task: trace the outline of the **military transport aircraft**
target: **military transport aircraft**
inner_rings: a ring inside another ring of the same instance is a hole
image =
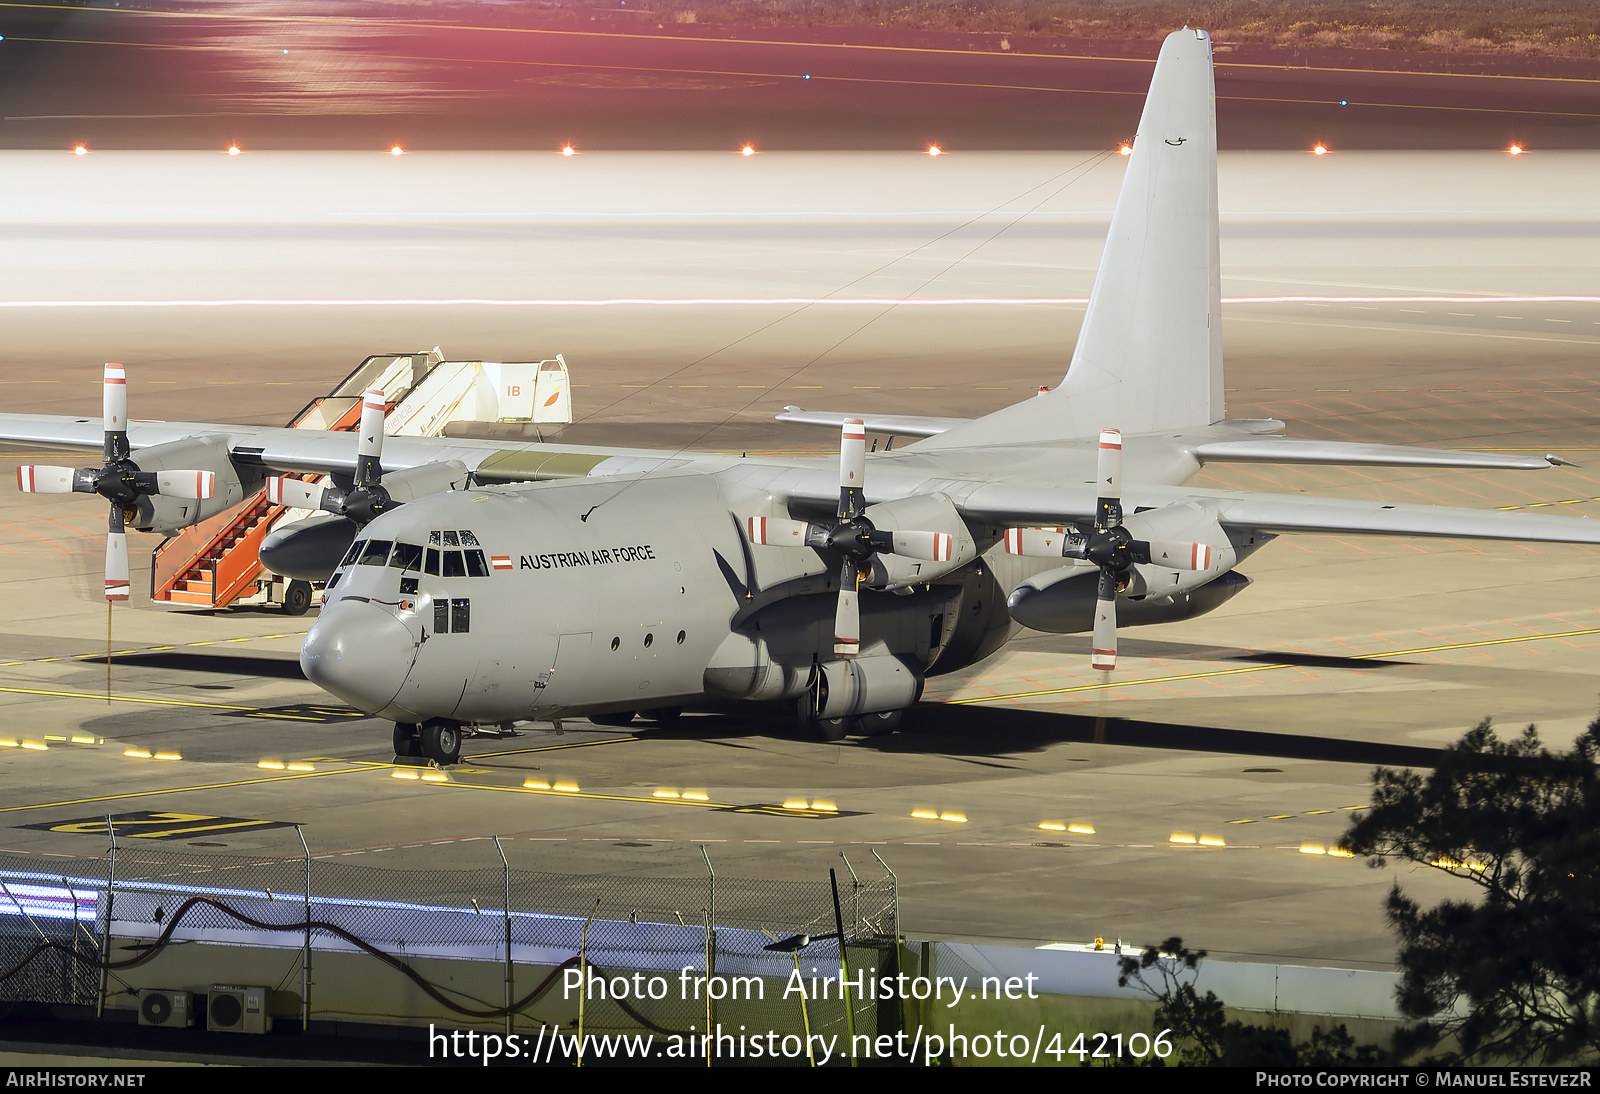
[[[1560,458],[1290,439],[1276,420],[1227,420],[1223,407],[1212,45],[1204,32],[1184,28],[1163,43],[1070,369],[1060,387],[976,420],[855,416],[787,410],[783,418],[842,428],[838,481],[825,461],[403,437],[382,444],[382,392],[369,393],[353,468],[347,433],[172,423],[126,425],[121,369],[107,371],[105,421],[3,414],[0,438],[104,450],[101,467],[20,469],[22,490],[97,493],[110,502],[106,596],[128,595],[124,523],[167,534],[239,502],[266,483],[274,500],[325,512],[277,533],[262,555],[275,571],[327,580],[324,609],[305,639],[300,662],[308,679],[359,708],[396,723],[396,752],[451,764],[464,734],[512,721],[586,717],[609,724],[710,699],[785,702],[821,737],[888,732],[918,699],[925,677],[959,670],[997,651],[1018,624],[1053,632],[1092,631],[1093,667],[1114,669],[1117,626],[1182,620],[1214,609],[1249,584],[1233,568],[1277,535],[1300,531],[1600,543],[1600,522],[1565,517],[1203,489],[1181,485],[1211,460],[1536,469],[1561,463]],[[864,453],[867,430],[923,438],[894,452]],[[272,474],[333,475],[331,489]]]

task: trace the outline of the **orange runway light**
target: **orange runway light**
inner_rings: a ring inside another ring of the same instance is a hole
[[[1519,144],[1513,143],[1508,147],[1507,152],[1511,155],[1519,155],[1524,152],[1524,148]]]
[[[565,157],[569,157],[575,155],[575,148],[570,144],[561,147],[560,154]]]
[[[228,155],[233,156],[240,155],[241,149],[235,144],[229,146],[226,151]]]
[[[87,154],[88,150],[86,146],[82,144],[79,144],[74,147],[73,151],[75,155],[82,156]]]
[[[935,157],[943,154],[939,145],[930,145],[927,151],[928,154]]]
[[[747,144],[742,147],[741,152],[742,155],[748,157],[754,155],[756,151],[752,145]]]
[[[1118,149],[1119,154],[1123,156],[1131,156],[1132,148],[1130,144],[1124,143]]]
[[[1314,155],[1321,156],[1329,153],[1327,147],[1319,143],[1313,147],[1312,152]]]
[[[393,156],[399,156],[403,155],[405,151],[402,146],[396,144],[390,148],[389,153]]]

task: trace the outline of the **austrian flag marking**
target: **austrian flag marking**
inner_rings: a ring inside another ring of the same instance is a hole
[[[494,570],[509,570],[513,569],[513,564],[510,556],[491,556],[492,566]]]

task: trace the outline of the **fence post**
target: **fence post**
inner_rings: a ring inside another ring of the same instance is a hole
[[[709,1039],[714,1036],[714,1010],[711,987],[711,981],[714,975],[715,955],[715,874],[705,844],[700,844],[702,855],[708,869],[708,895],[706,919],[706,1034],[707,1038],[706,1067],[712,1067],[712,1056],[710,1048],[715,1042]]]
[[[851,1046],[851,1068],[857,1067],[855,1047],[856,1035],[854,1017],[854,1004],[849,989],[849,969],[846,951],[846,936],[844,931],[835,870],[830,868],[830,880],[841,968],[841,994],[844,1002],[848,1034]]]
[[[114,886],[115,858],[117,847],[114,827],[110,815],[106,815],[105,819],[110,837],[109,859],[105,897],[105,917],[100,950],[100,977],[97,1000],[96,1017],[101,1018],[103,1014],[109,971],[107,964],[109,957],[109,937],[114,899]]]
[[[875,849],[869,848],[870,852],[888,874],[891,884],[891,891],[892,911],[895,926],[894,939],[897,955],[901,940],[901,933],[899,929],[898,902],[898,890],[897,877],[894,872],[878,854]]]
[[[860,902],[860,892],[861,886],[856,874],[842,850],[839,853],[841,858],[850,874],[852,882],[852,897],[853,905],[852,934],[858,934],[861,929]]]
[[[512,1032],[513,1020],[512,1005],[514,990],[514,969],[512,955],[512,937],[509,892],[509,866],[497,835],[491,837],[502,860],[505,950],[505,1033],[508,1037]]]
[[[294,827],[302,845],[303,855],[305,931],[302,961],[302,1032],[309,1032],[309,973],[311,962],[312,941],[311,936],[311,881],[309,849],[300,827],[297,823]]]

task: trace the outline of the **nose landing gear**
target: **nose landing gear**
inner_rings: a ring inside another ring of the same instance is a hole
[[[395,755],[397,759],[426,758],[441,766],[448,766],[459,762],[463,733],[460,723],[444,719],[433,719],[419,725],[412,723],[397,723],[394,732]]]

